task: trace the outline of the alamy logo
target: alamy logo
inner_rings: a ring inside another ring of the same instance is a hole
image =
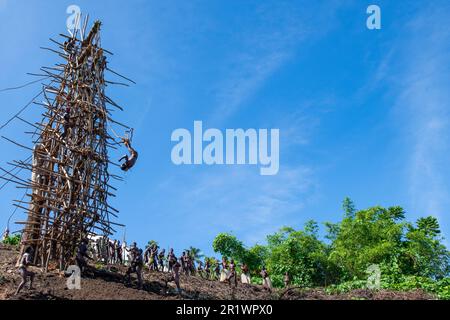
[[[67,268],[66,273],[67,275],[71,275],[67,278],[66,285],[69,290],[73,290],[75,289],[80,290],[81,288],[81,272],[80,268],[76,265],[71,265]]]
[[[67,7],[66,12],[66,13],[71,15],[66,19],[66,26],[69,32],[70,33],[75,30],[79,30],[80,29],[81,11],[80,7],[76,5],[71,5]]]
[[[366,25],[369,30],[380,30],[381,28],[381,8],[377,5],[369,5],[366,11],[370,16],[367,18]]]
[[[193,164],[198,165],[204,164],[209,165],[235,165],[259,165],[261,175],[277,175],[279,168],[279,129],[246,129],[226,129],[224,134],[218,129],[212,128],[208,129],[203,132],[203,125],[202,121],[194,121],[193,135],[188,129],[180,128],[173,131],[171,137],[171,141],[178,143],[172,148],[171,157],[172,162],[177,165],[185,164],[189,165]]]
[[[375,264],[372,264],[367,268],[366,273],[368,274],[367,283],[367,288],[373,290],[379,290],[381,286],[381,270],[379,266]]]

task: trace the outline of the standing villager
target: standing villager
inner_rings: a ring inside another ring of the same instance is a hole
[[[166,288],[169,282],[175,282],[177,289],[177,293],[179,294],[181,293],[180,280],[180,275],[181,263],[177,261],[176,260],[172,267],[171,272],[171,277],[167,280],[166,284]]]
[[[173,249],[172,247],[169,251],[168,258],[167,256],[168,264],[168,271],[171,272],[174,265],[177,261],[177,258],[174,253]]]
[[[152,255],[152,262],[153,262],[152,266],[152,270],[158,271],[158,248],[159,248],[156,244],[153,246]]]
[[[210,262],[208,258],[205,258],[205,267],[204,269],[205,275],[207,279],[210,279],[211,275],[210,273],[211,269]]]
[[[234,259],[231,259],[229,266],[229,271],[226,277],[227,282],[231,285],[230,286],[234,284],[234,287],[237,287],[236,267],[235,264]]]
[[[285,272],[284,279],[284,284],[285,288],[288,288],[290,284],[290,277],[288,272]]]
[[[158,257],[159,270],[162,272],[164,271],[164,265],[165,253],[165,249],[162,249],[159,254]]]
[[[102,255],[101,242],[101,238],[97,238],[95,244],[97,257],[98,258],[96,259],[101,261]]]
[[[111,264],[115,264],[116,260],[116,252],[115,248],[116,246],[117,240],[115,240],[112,242],[108,241],[109,255],[109,259]]]
[[[185,260],[185,273],[187,276],[191,275],[192,267],[191,254],[189,250],[186,251]]]
[[[192,253],[189,249],[187,252],[187,264],[188,274],[191,275],[195,275],[196,271],[195,263],[194,258],[192,255]]]
[[[223,282],[227,279],[228,271],[228,262],[226,257],[222,257],[222,260],[221,265],[222,269],[220,273],[220,281]]]
[[[118,259],[115,261],[121,264],[123,264],[122,253],[122,247],[119,239],[116,244],[115,250],[116,252],[116,258]]]
[[[125,259],[127,263],[125,264],[130,266],[134,256],[138,250],[136,242],[133,242],[130,247],[129,250],[126,246],[123,242],[125,257],[126,255]]]
[[[101,240],[102,246],[102,258],[105,264],[107,264],[109,263],[110,247],[109,240],[107,236],[106,235],[102,237],[102,242]]]
[[[88,254],[88,241],[87,239],[83,239],[78,247],[76,255],[76,263],[79,268],[82,275],[87,265],[87,263],[86,258],[92,260],[92,259]]]
[[[142,289],[143,282],[142,279],[143,257],[143,253],[142,249],[138,249],[136,245],[135,247],[134,247],[130,250],[131,256],[131,264],[129,268],[127,270],[125,277],[125,281],[128,283],[132,282],[131,281],[131,273],[136,273],[137,276],[138,286],[139,289]]]
[[[150,263],[150,258],[151,254],[152,246],[147,246],[145,250],[143,256],[144,254],[144,262],[149,268],[151,267],[149,261]]]
[[[220,264],[219,260],[215,260],[214,277],[217,280],[221,279],[220,278],[221,273]]]
[[[181,271],[185,273],[186,273],[186,253],[187,252],[183,251],[181,257],[180,256]]]
[[[269,291],[270,293],[272,290],[272,284],[267,271],[265,267],[263,267],[261,273],[260,273],[263,280],[263,288]]]
[[[245,263],[241,265],[241,272],[242,270],[241,278],[241,282],[246,284],[250,284],[251,282],[249,270],[247,264],[246,265]]]
[[[121,257],[123,261],[123,264],[126,265],[128,264],[128,257],[127,252],[128,250],[127,246],[126,241],[124,241],[122,242],[121,251]]]
[[[29,278],[30,278],[29,286],[29,290],[31,290],[35,274],[34,272],[28,270],[28,266],[31,265],[32,256],[34,251],[32,247],[27,247],[27,248],[21,258],[19,264],[19,268],[18,270],[22,280],[17,289],[15,293],[16,294],[18,294],[24,286]]]

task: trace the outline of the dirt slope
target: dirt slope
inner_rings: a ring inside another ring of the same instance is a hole
[[[130,285],[125,285],[122,280],[126,267],[112,267],[108,270],[92,268],[82,279],[80,290],[71,290],[67,289],[65,276],[55,271],[45,274],[37,273],[33,290],[29,290],[25,287],[19,295],[14,295],[15,289],[21,280],[14,266],[18,253],[14,247],[0,245],[0,300],[7,299],[36,300],[42,299],[47,300],[87,300],[98,299],[139,300],[204,299],[260,299],[264,300],[271,299],[312,299],[316,300],[323,299],[433,299],[432,296],[421,291],[403,292],[356,290],[350,293],[337,295],[328,295],[321,289],[307,290],[294,289],[287,292],[282,290],[269,293],[260,286],[239,284],[235,290],[225,283],[206,280],[195,276],[187,277],[181,276],[182,295],[176,295],[173,284],[165,285],[168,275],[160,272],[144,272],[145,283],[143,290],[137,290],[135,281]]]

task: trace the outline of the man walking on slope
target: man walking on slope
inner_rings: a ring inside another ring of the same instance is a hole
[[[30,278],[29,289],[30,291],[32,288],[33,281],[34,279],[35,273],[27,270],[27,267],[31,264],[31,260],[33,252],[33,248],[32,247],[28,247],[25,251],[20,260],[19,268],[19,272],[21,276],[22,280],[17,289],[15,294],[17,295],[26,283],[27,282],[27,278]]]
[[[166,282],[166,289],[168,283],[173,281],[174,282],[175,282],[177,289],[177,293],[179,294],[181,293],[180,280],[180,272],[181,266],[180,262],[177,261],[173,264],[171,272],[171,276]]]
[[[77,265],[80,269],[81,274],[82,274],[87,265],[85,258],[92,260],[92,259],[88,254],[88,243],[87,239],[83,239],[80,244],[77,250],[76,259],[76,263]]]
[[[137,277],[138,284],[138,288],[141,289],[143,284],[142,277],[143,260],[142,253],[143,253],[142,249],[139,249],[135,246],[134,245],[130,251],[131,259],[131,264],[126,273],[125,278],[125,282],[130,283],[131,281],[131,273],[136,273]]]

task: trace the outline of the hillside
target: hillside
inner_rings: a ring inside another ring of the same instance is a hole
[[[432,299],[435,297],[420,291],[403,292],[383,291],[374,292],[367,290],[356,290],[349,293],[336,295],[328,295],[321,289],[302,290],[298,289],[293,289],[289,291],[281,290],[276,290],[272,293],[265,291],[261,286],[239,284],[236,289],[232,289],[229,285],[215,281],[206,280],[196,276],[187,277],[181,276],[181,284],[183,291],[181,296],[177,295],[172,284],[165,286],[165,281],[169,275],[163,273],[146,271],[144,275],[145,283],[143,290],[137,290],[134,282],[131,287],[122,283],[122,276],[127,268],[113,266],[109,270],[92,268],[82,280],[81,290],[69,290],[66,286],[66,279],[64,275],[55,271],[50,272],[46,275],[40,273],[36,275],[34,288],[30,291],[25,288],[19,295],[15,296],[14,292],[20,280],[14,265],[18,253],[16,247],[6,246],[0,246],[0,300],[8,299],[31,300],[91,300],[95,299],[140,300],[209,299],[233,299],[242,300],[247,299],[254,300],[289,299],[293,300],[300,299],[314,300],[333,299]]]

